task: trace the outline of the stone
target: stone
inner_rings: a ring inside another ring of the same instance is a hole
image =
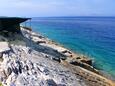
[[[13,66],[12,71],[13,72],[18,75],[18,70],[15,66],[14,68]]]
[[[12,70],[9,66],[7,69],[7,76],[9,76],[12,72]]]
[[[28,86],[29,85],[29,81],[31,81],[26,79],[27,77],[28,76],[23,76],[22,74],[18,76],[17,79],[16,83],[20,84],[17,86]]]
[[[0,60],[2,63],[3,59],[2,56],[3,58],[3,53],[0,52]]]
[[[51,59],[59,62],[61,62],[61,59],[57,57],[54,57]]]
[[[62,60],[66,60],[68,58],[65,56],[61,56],[60,59]]]
[[[19,73],[22,73],[22,67],[23,66],[19,65]]]
[[[75,58],[77,59],[81,59],[81,57],[79,56],[77,57]]]
[[[50,72],[47,68],[44,68],[43,72],[45,75],[49,75],[49,71]]]
[[[24,70],[26,71],[30,70],[29,69],[28,65],[24,65]]]
[[[10,85],[11,86],[16,86],[15,83],[11,82]]]
[[[10,84],[12,79],[12,75],[8,76],[6,81],[4,82],[9,86],[9,84]]]
[[[20,60],[16,61],[18,71],[20,72],[18,73],[22,73],[22,65],[20,61],[18,61]]]
[[[92,60],[91,59],[85,60],[83,59],[80,61],[89,65],[92,65]]]
[[[67,86],[64,84],[59,84],[56,86]]]
[[[57,85],[53,79],[47,79],[46,81],[48,86],[57,86]]]
[[[9,51],[10,49],[8,43],[9,42],[0,42],[0,52]]]
[[[2,58],[3,54],[4,53],[0,52],[0,58]]]
[[[41,40],[43,41],[36,41],[36,44],[45,43],[47,42],[45,41]]]
[[[33,63],[29,60],[27,60],[27,63],[28,67],[30,70],[34,68],[34,67]]]

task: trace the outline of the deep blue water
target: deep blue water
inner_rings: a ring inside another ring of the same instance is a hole
[[[115,18],[113,17],[56,17],[54,18],[33,18],[32,21],[32,27],[34,31],[37,31],[55,41],[61,44],[75,52],[80,53],[86,55],[90,57],[95,60],[94,64],[97,68],[110,74],[115,77]]]

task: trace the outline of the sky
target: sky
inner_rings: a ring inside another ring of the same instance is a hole
[[[59,16],[115,16],[115,0],[0,0],[0,16],[13,16],[30,17],[42,17]]]

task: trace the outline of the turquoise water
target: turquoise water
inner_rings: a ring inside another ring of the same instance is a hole
[[[33,18],[32,21],[32,27],[34,31],[37,31],[41,33],[45,36],[46,36],[55,41],[61,44],[75,52],[80,53],[86,55],[87,55],[93,59],[94,59],[94,66],[95,66],[99,69],[108,73],[115,77],[115,18],[113,17],[107,17],[109,18],[103,17],[57,17],[55,18]]]

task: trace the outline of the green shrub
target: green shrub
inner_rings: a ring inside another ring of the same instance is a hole
[[[0,86],[3,86],[1,82],[0,81]]]

